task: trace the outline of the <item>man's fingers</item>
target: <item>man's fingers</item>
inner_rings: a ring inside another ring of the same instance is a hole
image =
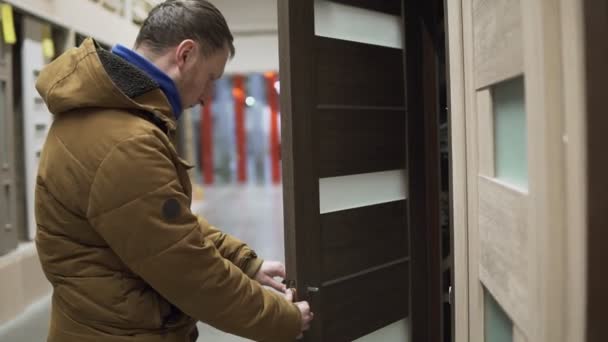
[[[312,315],[306,315],[303,320],[305,324],[309,324],[311,323],[313,319]]]
[[[286,290],[284,295],[286,299],[290,302],[293,302],[293,291],[290,289],[288,289]]]
[[[304,301],[296,303],[300,308],[300,311],[304,314],[302,315],[306,315],[310,314],[310,307],[308,302]]]
[[[285,267],[282,263],[278,262],[272,264],[269,270],[268,274],[272,277],[277,277],[286,278],[286,274]]]
[[[286,274],[285,265],[281,264],[278,270],[278,274],[276,276],[283,278],[286,278]]]
[[[312,320],[313,320],[314,314],[311,312],[309,303],[305,301],[303,301],[295,303],[299,310],[301,314],[301,330],[302,332],[306,331],[310,329]],[[299,339],[304,335],[301,335],[297,338]]]
[[[268,279],[268,283],[267,285],[271,287],[280,292],[285,293],[286,289],[286,286],[283,284],[272,278],[270,278]]]

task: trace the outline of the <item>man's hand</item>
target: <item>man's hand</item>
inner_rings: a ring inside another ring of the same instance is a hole
[[[309,303],[305,301],[300,302],[296,302],[295,304],[300,311],[301,315],[301,334],[296,339],[302,339],[304,332],[310,329],[310,326],[314,316],[310,309]],[[292,303],[294,298],[292,289],[287,289],[285,293],[285,298]]]
[[[292,289],[285,289],[287,287],[273,278],[278,277],[285,278],[285,267],[282,263],[273,261],[265,261],[256,275],[255,278],[259,283],[273,288],[285,294],[285,298],[290,302],[293,302],[294,298],[294,294]],[[303,332],[309,330],[312,319],[313,321],[314,314],[311,312],[309,302],[304,301],[294,303],[298,308],[301,314],[301,333],[297,338],[299,339],[303,337]]]
[[[264,261],[260,269],[254,278],[256,280],[262,285],[268,286],[284,294],[286,290],[286,286],[282,284],[278,281],[273,278],[277,277],[286,278],[285,267],[282,263],[274,261]]]

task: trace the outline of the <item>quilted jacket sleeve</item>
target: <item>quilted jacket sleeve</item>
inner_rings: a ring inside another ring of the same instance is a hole
[[[259,270],[263,262],[257,255],[248,245],[236,238],[228,234],[224,233],[215,227],[210,225],[204,218],[199,216],[199,224],[205,237],[213,242],[220,253],[223,257],[229,260],[251,278],[253,278]]]
[[[221,255],[215,243],[202,232],[199,219],[192,214],[172,160],[170,150],[160,138],[150,134],[132,138],[115,146],[102,162],[94,176],[89,195],[87,215],[92,225],[124,263],[164,297],[190,316],[225,331],[251,339],[262,341],[283,341],[292,340],[299,334],[300,314],[296,306],[275,293],[265,289],[246,275],[236,266]]]

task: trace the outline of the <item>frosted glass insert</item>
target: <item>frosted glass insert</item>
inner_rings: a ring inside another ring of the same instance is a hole
[[[495,151],[495,161],[496,177],[515,186],[524,188],[528,187],[527,137],[527,131],[525,107],[525,102],[524,81],[523,76],[515,79],[503,82],[494,86],[492,90],[494,115]]]
[[[387,171],[326,178],[320,178],[319,184],[320,210],[321,214],[356,208],[405,199],[407,198],[407,170],[393,170]]]
[[[354,341],[355,342],[388,342],[392,341],[407,342],[409,341],[409,319],[404,319],[406,320],[399,321],[371,333]]]
[[[402,48],[403,44],[402,29],[402,17],[333,2],[326,0],[315,0],[314,4],[315,14],[315,34],[319,36],[395,48]]]
[[[484,289],[484,320],[485,342],[513,342],[513,323],[500,306],[488,291]]]

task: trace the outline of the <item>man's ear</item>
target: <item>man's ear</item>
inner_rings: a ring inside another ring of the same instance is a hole
[[[178,67],[181,68],[189,62],[189,60],[195,56],[197,48],[196,43],[190,39],[186,39],[180,43],[177,47],[175,51],[175,55]]]

